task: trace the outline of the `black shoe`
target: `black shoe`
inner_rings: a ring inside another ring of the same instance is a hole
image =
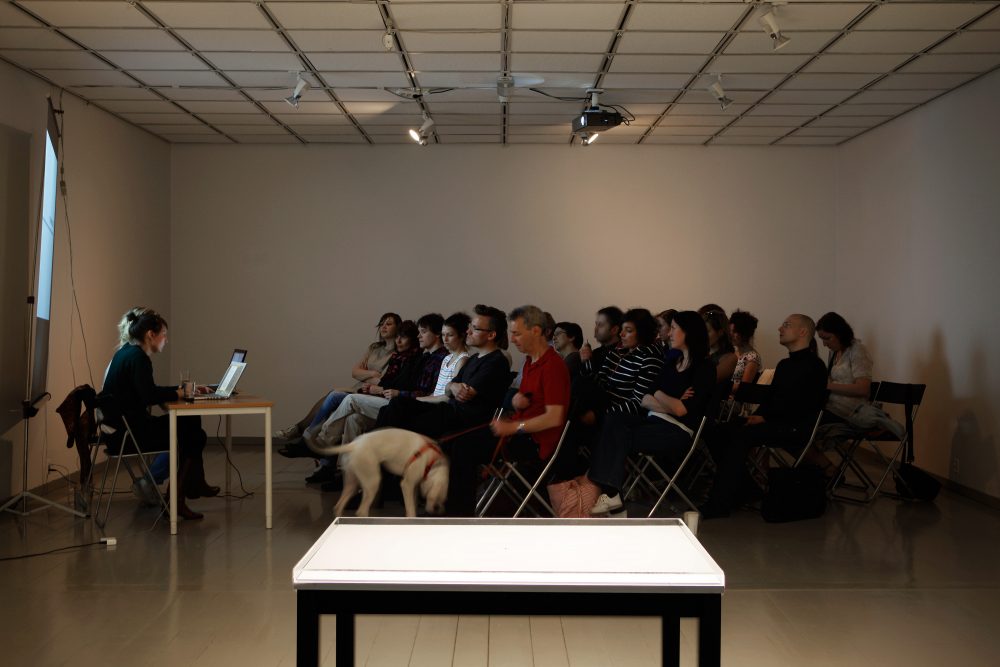
[[[303,439],[300,438],[289,442],[277,450],[277,453],[286,458],[316,458],[316,455],[308,447]]]
[[[331,482],[341,476],[336,466],[332,465],[324,465],[326,466],[321,466],[311,475],[304,479],[307,484],[322,484]]]
[[[321,490],[324,492],[338,492],[343,490],[343,480],[342,476],[337,476],[329,481],[327,481],[322,483]]]

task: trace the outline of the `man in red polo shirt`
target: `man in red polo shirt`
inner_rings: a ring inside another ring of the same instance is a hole
[[[554,452],[565,424],[570,400],[570,376],[562,357],[550,346],[544,335],[546,320],[544,312],[535,306],[528,305],[514,309],[508,316],[510,324],[509,331],[511,342],[526,356],[520,388],[512,401],[515,412],[512,421],[498,420],[491,425],[494,435],[511,437],[506,452],[519,460],[547,460]]]

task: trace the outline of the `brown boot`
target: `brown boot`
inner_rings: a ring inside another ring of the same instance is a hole
[[[186,459],[181,465],[176,481],[177,488],[182,492],[178,494],[178,515],[187,520],[199,520],[204,518],[203,514],[191,510],[186,504],[185,500],[187,481],[191,478],[192,470],[192,460]]]
[[[204,476],[204,471],[203,460],[200,458],[190,460],[190,468],[185,478],[184,484],[180,487],[183,491],[184,498],[195,499],[203,497],[214,497],[218,495],[221,487],[208,485]]]

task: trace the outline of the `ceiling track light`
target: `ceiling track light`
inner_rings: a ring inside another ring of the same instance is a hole
[[[767,10],[759,16],[758,21],[764,31],[772,41],[772,50],[775,51],[779,50],[788,44],[791,40],[787,37],[783,35],[777,21],[776,13],[776,9],[774,5],[766,4]]]
[[[708,90],[715,98],[719,102],[721,110],[724,110],[733,103],[733,100],[727,97],[721,81],[722,78],[720,74],[716,81],[709,86]]]
[[[599,135],[596,131],[588,136],[581,135],[581,141],[582,145],[587,146],[591,145],[598,139]]]
[[[309,83],[302,77],[301,73],[297,73],[297,81],[292,93],[289,97],[284,98],[284,101],[294,108],[298,109],[302,94],[309,88]]]
[[[434,120],[429,117],[425,111],[422,116],[424,121],[419,130],[410,128],[408,132],[409,136],[417,143],[423,146],[426,146],[428,142],[428,137],[431,130],[435,123]]]

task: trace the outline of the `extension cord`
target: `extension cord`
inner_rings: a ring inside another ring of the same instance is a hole
[[[116,537],[104,537],[100,538],[100,542],[105,544],[108,548],[116,546],[117,542]]]

